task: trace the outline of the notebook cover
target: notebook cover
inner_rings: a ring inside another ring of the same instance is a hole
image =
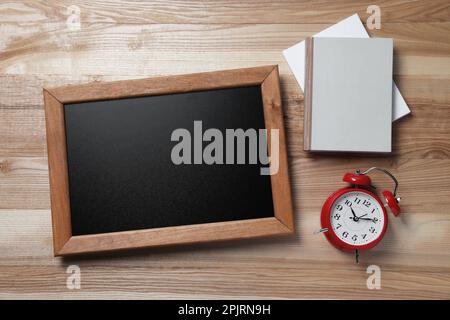
[[[306,42],[305,106],[304,149],[312,151],[380,152],[391,152],[392,80],[392,55],[393,43],[392,39],[377,38],[367,39],[345,38],[309,38]]]

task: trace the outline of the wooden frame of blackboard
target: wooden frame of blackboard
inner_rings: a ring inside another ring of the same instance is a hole
[[[260,67],[144,79],[119,81],[104,83],[97,82],[88,84],[62,87],[43,90],[45,110],[50,184],[54,255],[58,256],[159,246],[256,237],[274,235],[290,234],[294,231],[293,210],[289,178],[285,134],[281,101],[278,66],[265,66]],[[271,176],[272,193],[274,208],[274,217],[180,226],[85,235],[72,236],[65,125],[64,116],[64,104],[168,94],[248,86],[261,85],[266,129],[279,129],[279,172]]]

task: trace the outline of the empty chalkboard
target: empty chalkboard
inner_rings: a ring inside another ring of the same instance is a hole
[[[276,67],[255,68],[160,78],[72,86],[44,90],[46,113],[55,255],[61,255],[205,241],[241,238],[288,233],[292,231],[292,212],[277,69]],[[265,136],[259,133],[265,129],[278,131],[279,145],[277,171],[271,175],[262,174],[261,168],[268,165],[252,158],[251,152],[272,151]],[[230,133],[244,132],[244,158],[239,159],[238,138]],[[256,151],[250,144],[255,142],[245,133],[254,133],[259,138]],[[220,143],[208,154],[207,149],[211,142]],[[214,130],[214,137],[208,136],[208,129]],[[232,138],[232,149],[226,147]]]
[[[223,132],[228,128],[265,129],[261,92],[259,85],[240,88],[220,89],[197,92],[82,103],[64,105],[69,175],[69,189],[71,208],[72,234],[79,235],[237,220],[261,218],[274,216],[270,176],[260,174],[260,164],[213,165],[205,164],[173,164],[171,156],[173,147],[179,142],[171,142],[171,134],[180,127],[191,132],[192,150],[194,142],[194,121],[201,121],[203,131],[213,127]],[[203,141],[201,150],[209,143]]]

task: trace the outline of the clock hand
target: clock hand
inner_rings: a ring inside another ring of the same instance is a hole
[[[373,218],[363,218],[368,215],[366,214],[365,214],[361,216],[358,217],[353,209],[354,208],[350,208],[353,215],[353,221],[357,222],[358,221],[361,219],[362,220],[374,221],[373,220]]]
[[[355,213],[353,209],[353,208],[350,207],[351,211],[353,215],[353,219],[354,221],[358,221],[358,218]]]
[[[375,222],[373,218],[363,218],[359,217],[358,219],[370,221]]]

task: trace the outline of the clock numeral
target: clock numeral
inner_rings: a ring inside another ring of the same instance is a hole
[[[338,211],[342,211],[343,207],[343,206],[339,204],[339,205],[336,206],[336,208]]]
[[[369,230],[369,232],[373,233],[377,230],[373,227],[370,227]]]
[[[358,237],[356,234],[352,236],[352,239],[353,241],[357,241]]]
[[[345,230],[342,234],[343,237],[346,238],[348,237],[349,233],[346,231]]]
[[[370,212],[373,214],[375,212],[376,208],[375,208]]]
[[[345,202],[345,204],[349,207],[351,207],[352,206],[352,202],[351,202],[347,199]]]
[[[355,203],[360,204],[361,200],[361,198],[360,200],[357,196],[354,201]]]
[[[340,214],[336,213],[334,216],[335,221],[336,220],[339,220],[341,216]]]
[[[370,201],[366,200],[364,200],[363,203],[363,205],[367,207],[367,208],[370,207],[371,203]]]
[[[362,237],[364,240],[367,236],[367,234],[363,234]]]
[[[338,229],[342,227],[342,225],[338,223],[336,227],[336,229]]]
[[[375,223],[377,223],[379,221],[378,218],[374,217],[372,221]]]

